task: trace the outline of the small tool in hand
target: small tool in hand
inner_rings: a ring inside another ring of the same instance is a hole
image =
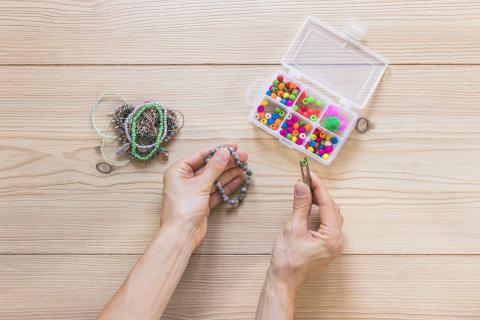
[[[302,158],[304,159],[300,160],[300,166],[302,178],[303,182],[308,185],[309,188],[311,188],[311,176],[308,162],[307,158]]]

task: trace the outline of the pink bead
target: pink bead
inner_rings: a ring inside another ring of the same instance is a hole
[[[285,130],[280,130],[280,135],[285,136],[287,135],[285,134],[287,134]]]
[[[325,150],[323,149],[319,149],[318,151],[319,155],[321,155],[325,154]]]
[[[288,133],[292,133],[293,131],[293,127],[288,127],[287,130]]]
[[[299,138],[297,138],[296,143],[297,145],[301,145],[303,143],[303,139]]]
[[[323,149],[325,152],[326,153],[331,153],[333,151],[333,147],[331,146],[325,146],[325,148]]]
[[[339,132],[343,132],[345,130],[346,126],[346,121],[342,119],[340,121],[340,125],[338,130]]]
[[[287,106],[292,106],[293,104],[293,100],[288,100],[287,102]]]
[[[260,113],[264,111],[264,106],[260,105],[257,107],[257,111]]]
[[[298,128],[298,130],[300,133],[304,133],[305,132],[305,128],[302,126]]]
[[[287,126],[291,127],[292,125],[293,127],[293,117],[292,120],[288,120],[287,122]]]
[[[298,122],[298,117],[296,116],[292,116],[292,119],[291,119],[294,123]]]

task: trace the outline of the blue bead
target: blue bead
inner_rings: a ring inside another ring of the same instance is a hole
[[[331,140],[332,145],[333,144],[337,144],[338,142],[338,138],[336,137],[332,137]]]
[[[288,123],[284,122],[281,127],[283,129],[287,129],[287,124]]]
[[[315,147],[316,146],[316,142],[315,141],[311,141],[310,144],[310,146]]]
[[[281,103],[286,105],[287,104],[287,100],[285,99],[281,99]]]
[[[318,149],[324,149],[325,147],[325,146],[320,144],[318,147]]]
[[[274,123],[274,119],[271,118],[267,120],[267,124],[270,125]]]
[[[269,90],[267,90],[266,93],[267,96],[271,96],[271,91]]]
[[[278,118],[279,117],[278,113],[274,113],[272,116],[272,120],[273,118],[274,120]]]

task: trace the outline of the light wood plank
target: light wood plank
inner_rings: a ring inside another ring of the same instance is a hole
[[[324,272],[314,277],[301,292],[297,304],[297,319],[369,319],[436,320],[477,319],[480,312],[480,256],[344,256],[335,262]],[[137,256],[0,256],[0,319],[92,319],[121,283],[136,260]],[[171,301],[163,319],[181,320],[192,319],[237,319],[252,319],[269,260],[269,256],[194,256]]]
[[[368,27],[367,41],[370,47],[389,58],[394,63],[480,63],[480,3],[472,0],[398,1],[371,0],[367,1],[296,1],[294,5],[285,7],[279,5],[278,1],[157,1],[25,1],[1,0],[0,5],[0,64],[196,64],[201,63],[230,64],[247,63],[264,64],[279,63],[298,29],[307,16],[313,15],[340,29],[348,19],[355,18]]]
[[[298,153],[289,150],[246,121],[248,110],[243,101],[245,87],[258,76],[271,74],[276,67],[6,67],[0,68],[1,133],[0,138],[0,224],[2,228],[0,253],[140,253],[158,227],[162,187],[161,180],[165,165],[153,164],[144,168],[132,166],[115,171],[110,175],[99,174],[94,167],[99,158],[93,148],[99,141],[90,127],[89,112],[98,90],[108,89],[123,93],[130,100],[159,97],[167,104],[183,110],[188,118],[184,130],[170,146],[172,162],[211,142],[219,143],[236,141],[249,152],[254,175],[254,184],[244,204],[237,210],[218,209],[210,220],[208,235],[198,253],[236,253],[267,254],[290,213],[292,186],[298,177]],[[365,135],[353,134],[332,167],[312,164],[314,171],[322,177],[341,206],[346,219],[345,229],[347,240],[346,253],[480,253],[479,217],[480,199],[479,105],[480,101],[480,67],[464,66],[395,66],[389,70],[373,101],[364,113],[376,126]]]

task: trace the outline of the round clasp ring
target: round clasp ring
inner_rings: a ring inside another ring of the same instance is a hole
[[[357,120],[355,127],[356,131],[363,134],[369,130],[371,126],[371,125],[367,118],[361,117]]]

